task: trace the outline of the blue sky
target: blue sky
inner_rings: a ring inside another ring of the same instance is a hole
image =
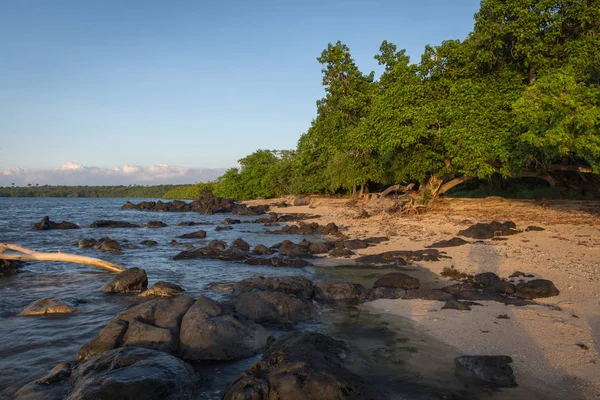
[[[479,8],[479,0],[365,1],[346,0],[296,1],[122,1],[0,0],[0,170],[15,167],[39,169],[55,168],[71,160],[86,166],[106,168],[128,164],[145,166],[161,164],[212,168],[233,166],[239,158],[259,148],[294,148],[298,137],[307,130],[316,112],[315,101],[323,95],[320,67],[316,59],[329,42],[340,40],[348,45],[362,72],[379,71],[374,57],[383,39],[405,48],[415,62],[426,44],[435,45],[446,39],[464,39],[473,27],[473,15]]]

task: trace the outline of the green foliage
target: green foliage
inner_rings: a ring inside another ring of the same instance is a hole
[[[165,199],[193,200],[197,200],[198,198],[207,196],[208,195],[214,195],[218,188],[219,184],[213,181],[209,181],[211,182],[200,183],[189,185],[183,185],[175,188],[166,193],[163,197]]]
[[[29,185],[28,187],[0,187],[0,197],[42,197],[97,198],[161,198],[166,193],[181,186],[178,185],[128,186],[53,186],[49,185],[39,186],[33,186]]]

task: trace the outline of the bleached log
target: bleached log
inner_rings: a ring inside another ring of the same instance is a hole
[[[56,252],[58,253],[42,252],[38,252],[22,246],[14,244],[0,243],[0,259],[15,261],[48,261],[67,262],[87,265],[106,270],[110,272],[117,273],[125,271],[125,267],[103,260],[91,257],[77,255],[66,253]],[[17,254],[5,253],[8,251],[14,251],[22,254]]]

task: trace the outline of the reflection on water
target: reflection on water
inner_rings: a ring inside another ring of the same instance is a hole
[[[182,285],[191,296],[203,294],[218,298],[224,294],[204,290],[209,282],[232,282],[254,275],[274,276],[289,275],[303,275],[311,279],[346,280],[368,286],[383,273],[391,270],[369,270],[353,268],[313,269],[276,268],[213,260],[171,260],[181,250],[170,245],[171,240],[182,234],[201,229],[208,231],[206,239],[178,240],[200,246],[215,238],[230,242],[241,236],[252,246],[259,244],[271,245],[285,239],[280,235],[268,235],[261,224],[246,223],[235,225],[233,231],[215,231],[215,225],[178,228],[177,223],[188,220],[218,223],[230,215],[200,215],[193,213],[149,213],[119,209],[127,199],[12,199],[0,198],[0,242],[16,243],[42,251],[61,251],[101,258],[128,267],[140,267],[146,270],[151,284],[162,280]],[[66,263],[30,262],[21,274],[0,280],[0,369],[11,373],[0,374],[0,391],[10,386],[18,386],[42,375],[58,363],[73,360],[78,348],[89,340],[116,314],[139,299],[132,295],[108,295],[97,290],[113,275],[89,267]],[[372,314],[359,307],[334,309],[323,308],[317,321],[302,325],[298,329],[316,330],[346,341],[352,348],[346,366],[373,383],[387,388],[395,399],[460,399],[493,398],[531,399],[542,393],[525,385],[503,392],[490,392],[482,388],[464,386],[454,378],[453,358],[458,355],[455,351],[415,330],[409,320],[387,315]],[[199,399],[218,399],[228,383],[260,358],[258,356],[237,362],[200,364],[195,367],[205,381]],[[160,220],[169,226],[161,229],[115,229],[105,228],[36,232],[29,228],[47,214],[55,221],[67,220],[86,227],[95,220],[104,219],[126,220],[142,226],[150,220]],[[79,312],[64,316],[34,317],[16,317],[21,309],[31,302],[44,297],[58,298],[79,308]],[[101,253],[91,249],[80,249],[72,243],[84,238],[98,238],[108,236],[122,243],[138,244],[144,240],[155,240],[159,245],[130,250],[125,248],[121,256]],[[289,235],[284,238],[296,241],[315,238]],[[430,278],[428,270],[418,270],[419,277],[424,280]],[[285,332],[271,330],[276,337]],[[247,221],[255,217],[235,217]]]

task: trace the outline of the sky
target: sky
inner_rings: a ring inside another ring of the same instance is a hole
[[[373,58],[383,40],[395,43],[417,62],[426,44],[437,45],[448,39],[464,39],[473,28],[473,15],[479,8],[479,0],[402,0],[204,1],[130,0],[126,1],[0,0],[0,186],[38,178],[40,184],[55,184],[54,179],[70,180],[68,171],[92,185],[111,171],[138,168],[126,176],[134,184],[146,174],[146,182],[167,183],[164,176],[146,171],[188,171],[188,178],[196,177],[191,171],[237,166],[237,160],[258,149],[294,149],[299,136],[307,130],[316,114],[316,101],[324,95],[318,57],[328,44],[340,40],[348,46],[359,68],[365,73],[382,71]]]

